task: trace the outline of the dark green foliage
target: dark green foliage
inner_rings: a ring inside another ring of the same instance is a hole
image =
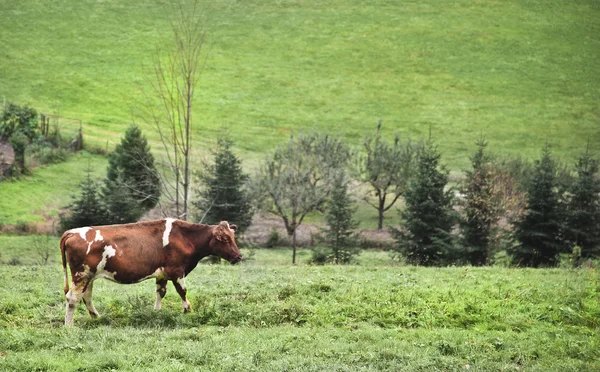
[[[354,257],[360,253],[360,243],[356,233],[353,231],[359,226],[358,222],[353,218],[357,208],[354,202],[348,193],[348,185],[342,172],[335,179],[330,199],[327,204],[325,219],[327,227],[322,229],[322,235],[318,236],[319,240],[326,244],[329,249],[329,253],[326,261],[337,264],[347,264],[351,262]],[[314,251],[313,256],[317,256],[321,255],[321,251],[318,252]]]
[[[248,192],[246,186],[249,176],[243,172],[241,162],[233,153],[231,149],[233,143],[225,134],[218,139],[216,151],[214,153],[214,163],[206,166],[205,170],[198,175],[199,180],[203,187],[200,191],[198,200],[192,204],[200,211],[195,220],[210,224],[217,224],[221,221],[228,221],[237,225],[240,232],[244,232],[250,225],[253,213]]]
[[[535,162],[532,178],[528,188],[526,215],[515,225],[515,235],[519,243],[510,250],[513,264],[521,266],[539,267],[544,266],[555,266],[558,262],[558,256],[564,245],[560,235],[563,228],[561,221],[563,215],[557,179],[557,166],[552,158],[548,145],[543,150],[541,159]]]
[[[369,190],[365,199],[371,206],[378,210],[378,230],[383,228],[384,213],[390,209],[403,194],[414,171],[415,165],[414,156],[418,147],[413,145],[411,141],[401,142],[398,134],[395,135],[393,144],[389,144],[382,138],[381,129],[382,122],[380,121],[374,134],[366,138],[363,144],[365,152],[364,156],[360,157],[357,168],[357,176],[358,180],[369,185]],[[370,200],[376,196],[376,202],[374,205]]]
[[[570,198],[567,207],[567,223],[566,236],[570,244],[580,247],[582,258],[590,258],[600,256],[600,194],[599,163],[598,159],[593,157],[588,148],[585,153],[581,155],[576,166],[577,180],[571,185],[570,192]]]
[[[38,123],[38,115],[36,110],[27,106],[20,106],[13,103],[8,103],[0,118],[0,138],[9,138],[19,131],[30,140],[34,139],[36,136],[36,131]]]
[[[269,235],[267,242],[265,243],[265,247],[268,248],[274,248],[278,246],[280,242],[281,238],[279,234],[275,228],[273,226],[273,228]]]
[[[397,242],[396,249],[406,257],[407,261],[413,264],[428,266],[434,266],[448,263],[455,259],[453,249],[453,238],[451,234],[451,230],[455,222],[455,215],[452,208],[454,202],[453,189],[445,190],[448,180],[448,172],[445,168],[439,166],[440,155],[431,140],[417,153],[417,170],[405,193],[406,208],[400,213],[406,224],[399,230],[392,227],[391,232]]]
[[[14,131],[12,135],[9,138],[9,142],[13,148],[14,152],[14,158],[16,167],[14,169],[16,176],[20,175],[17,173],[27,173],[27,169],[25,165],[25,152],[30,141],[28,137],[22,132],[18,131]]]
[[[79,187],[79,196],[75,197],[70,207],[70,214],[61,217],[59,227],[62,232],[71,228],[96,225],[104,225],[110,223],[108,213],[99,195],[98,191],[99,185],[91,177],[91,170],[88,168],[86,179],[82,181]]]
[[[127,130],[124,137],[119,144],[115,147],[115,151],[109,154],[109,165],[107,171],[107,183],[123,183],[129,190],[133,199],[137,200],[141,208],[146,211],[151,209],[158,203],[160,196],[160,182],[154,162],[154,158],[150,151],[150,147],[138,126],[131,124]],[[107,191],[113,190],[113,187],[109,187]],[[120,185],[118,189],[123,189]]]
[[[480,266],[489,263],[491,256],[491,246],[493,231],[499,217],[500,201],[497,194],[494,190],[494,175],[490,157],[485,151],[487,143],[482,139],[477,142],[478,150],[471,159],[472,170],[466,171],[466,179],[463,184],[462,191],[464,198],[461,223],[462,245],[465,251],[463,257],[474,266]]]
[[[116,181],[106,179],[102,192],[102,201],[108,215],[109,224],[118,224],[136,222],[144,213],[143,205],[139,201],[135,199],[128,183],[123,178],[123,173],[120,169]]]

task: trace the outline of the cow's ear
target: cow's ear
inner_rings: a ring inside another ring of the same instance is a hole
[[[237,225],[233,224],[230,224],[229,226],[231,230],[235,233],[236,232],[238,228]]]
[[[227,233],[226,233],[224,228],[220,225],[218,225],[213,231],[213,236],[219,241],[223,242],[227,242],[228,240],[228,238]]]

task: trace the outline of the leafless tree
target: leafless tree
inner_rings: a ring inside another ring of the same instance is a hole
[[[45,234],[43,235],[34,235],[33,238],[32,244],[37,254],[40,259],[40,264],[47,265],[51,252],[53,251],[54,245],[51,241],[50,234]]]
[[[161,172],[162,193],[165,198],[174,205],[177,217],[187,220],[191,186],[192,127],[195,123],[193,115],[196,89],[209,52],[207,18],[201,7],[201,2],[197,0],[189,1],[179,0],[170,5],[168,15],[172,38],[166,49],[158,48],[154,54],[153,65],[148,74],[150,89],[143,92],[146,100],[143,109],[143,120],[150,123],[159,135],[166,154],[164,172]]]

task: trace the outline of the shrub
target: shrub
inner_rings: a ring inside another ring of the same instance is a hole
[[[35,226],[28,223],[24,221],[18,221],[15,225],[15,229],[18,233],[27,234],[35,233],[37,230]]]
[[[311,257],[309,261],[310,264],[321,265],[323,265],[331,262],[331,259],[332,251],[330,248],[326,247],[321,247],[320,246],[312,248],[312,253]]]
[[[268,248],[274,248],[278,246],[279,244],[281,239],[280,235],[275,228],[273,228],[269,235],[269,237],[265,245]]]

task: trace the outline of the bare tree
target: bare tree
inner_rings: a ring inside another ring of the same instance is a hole
[[[191,173],[192,127],[194,123],[193,116],[193,108],[195,101],[195,93],[208,53],[208,29],[205,15],[200,7],[201,2],[197,0],[186,2],[181,0],[173,2],[170,8],[169,19],[172,35],[172,41],[166,50],[158,48],[154,56],[153,67],[149,73],[150,90],[143,92],[147,101],[144,107],[143,119],[151,124],[159,135],[166,153],[165,170],[161,175],[161,179],[163,196],[175,206],[177,218],[188,219],[188,206],[190,201]],[[158,105],[154,104],[158,99]]]
[[[293,256],[292,261],[295,265],[296,251],[296,231],[308,213],[321,209],[330,194],[334,175],[338,170],[346,167],[351,154],[341,138],[336,138],[329,135],[314,132],[300,135],[296,138],[291,137],[287,145],[278,147],[272,155],[267,156],[265,163],[261,167],[257,178],[258,188],[264,197],[263,209],[282,218],[287,232],[292,239]]]
[[[40,259],[40,264],[47,265],[51,252],[53,252],[54,245],[51,239],[49,234],[45,234],[43,235],[34,235],[33,237],[32,244],[34,248],[36,253]],[[52,230],[54,231],[54,225]]]

